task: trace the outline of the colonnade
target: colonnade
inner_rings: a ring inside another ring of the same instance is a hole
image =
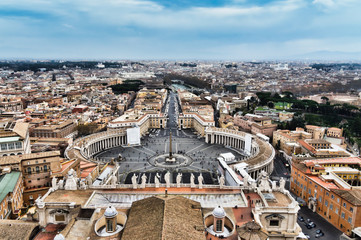
[[[107,149],[127,144],[127,137],[125,136],[112,136],[112,137],[100,139],[94,139],[94,141],[92,141],[85,146],[84,145],[83,153],[88,157],[90,157],[98,153]]]
[[[216,144],[222,144],[222,145],[231,147],[237,150],[241,150],[243,152],[247,154],[245,151],[245,141],[243,137],[241,136],[235,136],[223,134],[207,134],[206,132],[205,140],[207,143]],[[254,155],[257,151],[257,147],[252,145],[250,155]]]
[[[251,151],[249,152],[246,151],[246,133],[240,131],[218,128],[212,128],[206,129],[205,134],[205,142],[213,144],[219,144],[230,147],[247,155],[248,155],[244,161],[249,164],[248,169],[248,173],[253,179],[257,179],[261,172],[264,171],[271,174],[273,170],[273,166],[274,150],[272,146],[268,143],[252,135],[251,142]]]

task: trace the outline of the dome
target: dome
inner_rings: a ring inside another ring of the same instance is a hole
[[[115,217],[118,213],[116,209],[112,206],[110,206],[105,210],[104,215],[106,218],[110,218]]]
[[[216,218],[223,218],[227,215],[226,214],[223,208],[223,207],[217,206],[219,207],[217,207],[213,210],[212,215]]]
[[[54,238],[54,240],[65,240],[65,238],[62,234],[58,233]]]

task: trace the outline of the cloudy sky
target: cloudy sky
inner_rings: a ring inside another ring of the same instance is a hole
[[[212,0],[64,0],[0,0],[0,59],[13,58],[62,59],[220,59],[228,60],[257,59],[288,59],[314,53],[361,54],[361,0]]]

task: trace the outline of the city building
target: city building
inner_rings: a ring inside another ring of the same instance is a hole
[[[32,131],[32,137],[54,138],[73,138],[76,134],[76,128],[77,124],[75,121],[71,120],[66,120],[64,121],[59,121],[51,122],[47,124],[41,126],[35,127]]]
[[[31,151],[30,147],[29,128],[29,123],[10,121],[6,120],[0,122],[0,156],[5,156],[16,155],[27,154]]]
[[[0,176],[0,219],[14,219],[20,216],[20,210],[23,206],[23,181],[21,172],[15,171],[9,172],[3,172]]]
[[[292,164],[291,181],[291,191],[306,202],[308,207],[313,211],[317,213],[337,228],[350,236],[353,229],[361,226],[361,220],[358,216],[361,212],[361,174],[360,170],[361,164],[361,159],[356,157],[348,157],[346,158],[340,158],[318,159],[306,160],[299,162],[294,161]]]
[[[271,118],[267,117],[263,117],[258,115],[251,114],[247,114],[244,116],[236,114],[234,117],[234,125],[239,127],[240,130],[251,132],[253,134],[255,134],[260,133],[269,137],[272,137],[273,133],[277,128],[277,124],[273,124]]]

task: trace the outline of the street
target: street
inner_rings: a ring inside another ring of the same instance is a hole
[[[326,220],[316,213],[312,212],[307,206],[301,207],[299,212],[298,215],[303,217],[305,221],[309,219],[315,223],[317,227],[309,229],[305,226],[304,222],[300,222],[298,219],[298,223],[306,235],[309,235],[311,240],[321,239],[328,240],[338,240],[342,232],[326,221]],[[317,229],[321,229],[322,231],[325,235],[319,238],[315,238],[316,233],[315,233]]]

